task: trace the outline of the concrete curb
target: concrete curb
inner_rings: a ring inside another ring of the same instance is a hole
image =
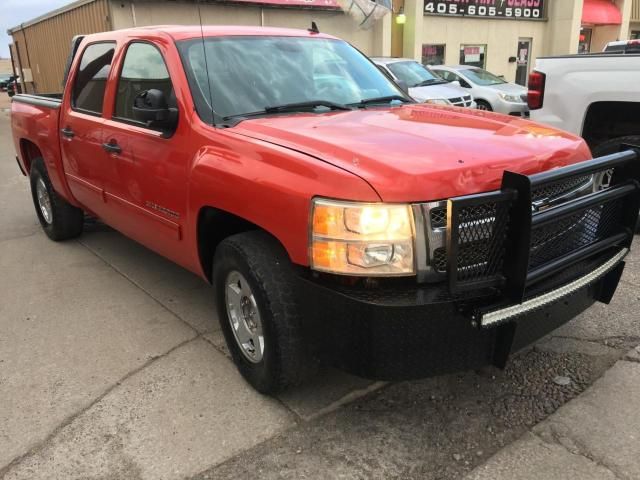
[[[577,478],[586,479],[619,479],[628,480],[640,478],[640,417],[637,413],[640,409],[640,345],[628,353],[582,394],[569,402],[548,418],[537,425],[515,442],[505,447],[486,462],[465,476],[465,480],[536,480],[540,479],[569,480]]]

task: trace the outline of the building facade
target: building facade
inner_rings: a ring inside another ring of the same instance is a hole
[[[146,0],[81,0],[8,30],[13,39],[11,50],[15,72],[21,76],[24,91],[42,93],[60,91],[70,41],[74,35],[156,24],[223,24],[308,28],[314,20],[322,31],[347,40],[369,56],[400,56],[413,58],[426,64],[471,64],[483,67],[510,80],[524,84],[536,57],[602,50],[607,41],[640,37],[640,0],[394,0],[394,11],[368,29],[359,28],[359,20],[340,9],[350,2],[339,0]]]

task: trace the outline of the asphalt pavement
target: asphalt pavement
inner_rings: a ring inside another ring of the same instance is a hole
[[[514,473],[526,463],[512,460],[533,446],[546,453],[545,438],[567,438],[560,451],[593,452],[590,430],[580,430],[594,397],[613,402],[624,394],[615,386],[634,379],[640,364],[629,359],[627,352],[640,343],[640,243],[635,246],[618,292],[611,306],[597,305],[537,344],[515,356],[506,370],[487,369],[419,381],[388,384],[361,379],[328,368],[307,385],[273,399],[256,393],[239,377],[224,347],[208,284],[100,223],[91,221],[78,241],[52,243],[42,233],[34,213],[27,182],[16,166],[5,97],[0,93],[0,479],[177,479],[182,478],[235,479],[252,477],[280,479],[399,478],[407,479],[518,478]],[[596,452],[603,479],[614,472],[621,478],[637,478],[618,445],[619,462],[606,467],[607,451]],[[566,471],[597,473],[586,454]],[[602,416],[604,432],[615,421]],[[561,422],[566,436],[553,436]],[[618,417],[634,413],[620,408]]]

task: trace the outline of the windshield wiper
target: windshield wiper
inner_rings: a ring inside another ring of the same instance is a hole
[[[363,106],[374,104],[380,104],[389,103],[395,100],[401,101],[409,104],[410,100],[400,95],[389,95],[391,96],[386,96],[367,99],[364,99],[357,103],[348,105],[352,105]]]
[[[310,101],[286,104],[278,106],[267,106],[264,110],[251,112],[241,113],[226,116],[221,119],[225,122],[232,121],[231,125],[234,125],[246,118],[266,115],[271,114],[293,112],[310,111],[318,107],[325,107],[330,110],[351,110],[351,108],[345,105],[329,101],[319,100],[314,101]]]
[[[322,100],[313,100],[309,101],[292,103],[276,106],[270,106],[265,108],[264,113],[277,113],[303,111],[320,107],[325,107],[331,110],[345,110],[343,111],[352,110],[348,106],[330,101]]]

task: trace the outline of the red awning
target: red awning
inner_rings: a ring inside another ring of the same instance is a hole
[[[622,22],[622,15],[618,7],[609,0],[584,0],[584,3],[582,17],[582,24],[599,25],[620,25]]]

